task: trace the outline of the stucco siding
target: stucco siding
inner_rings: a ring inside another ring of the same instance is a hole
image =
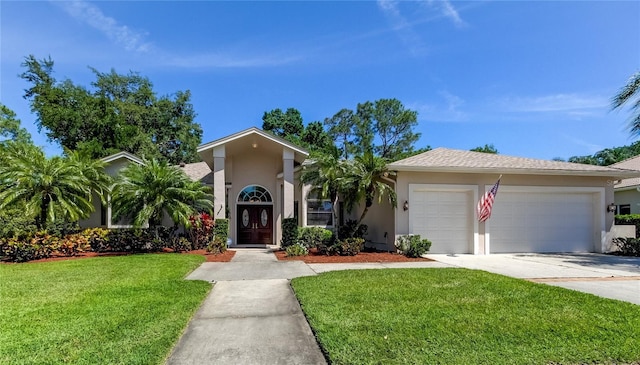
[[[630,205],[631,214],[640,214],[640,192],[634,188],[630,190],[617,191],[614,193],[615,197],[615,203],[617,206],[624,205]]]
[[[536,187],[546,187],[550,190],[561,190],[565,188],[571,190],[589,189],[594,191],[600,198],[598,203],[594,205],[594,214],[600,219],[597,227],[599,234],[593,238],[596,251],[606,250],[607,244],[606,240],[610,238],[608,234],[613,224],[614,215],[610,213],[603,213],[607,205],[613,202],[613,195],[612,178],[600,177],[521,175],[503,175],[500,186],[520,186],[532,189]],[[410,223],[411,205],[406,212],[401,207],[405,201],[410,201],[410,185],[417,184],[448,185],[452,186],[456,185],[477,186],[477,198],[483,195],[498,179],[499,174],[448,173],[410,172],[398,171],[396,188],[399,208],[395,210],[396,230],[395,235],[411,234]],[[486,228],[484,224],[478,224],[474,233],[475,241],[474,253],[480,254],[484,253]],[[500,200],[500,190],[496,199],[496,202]]]

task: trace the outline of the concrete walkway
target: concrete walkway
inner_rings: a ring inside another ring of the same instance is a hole
[[[288,279],[298,276],[316,275],[309,267],[300,262],[279,262],[274,254],[265,249],[249,250],[244,249],[237,251],[230,263],[206,263],[187,277],[193,280],[206,280],[215,282],[214,288],[189,324],[186,331],[166,363],[170,365],[203,364],[327,364],[324,357],[293,293]]]
[[[289,280],[296,277],[316,275],[327,271],[359,269],[452,267],[448,264],[437,262],[382,263],[328,264],[306,264],[301,261],[278,261],[270,249],[238,249],[232,261],[227,263],[206,262],[192,272],[186,279],[214,282],[214,287],[192,320],[167,361],[168,365],[208,364],[327,364],[324,357],[289,284]]]

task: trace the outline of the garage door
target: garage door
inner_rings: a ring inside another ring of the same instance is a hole
[[[594,229],[595,225],[594,208],[598,205],[595,193],[576,193],[544,191],[508,191],[508,187],[500,188],[494,204],[491,218],[488,220],[487,229],[490,239],[490,253],[529,252],[585,252],[594,251]]]
[[[432,242],[430,253],[471,253],[473,246],[473,196],[472,191],[451,191],[416,189],[412,192],[410,199],[410,231],[414,234],[418,234]]]

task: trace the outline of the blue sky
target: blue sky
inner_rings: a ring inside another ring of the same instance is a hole
[[[204,129],[204,143],[252,126],[261,127],[263,112],[278,108],[297,107],[306,123],[330,117],[342,108],[355,108],[358,102],[395,97],[420,114],[417,131],[423,134],[416,147],[427,146],[469,149],[492,142],[502,154],[547,159],[592,154],[604,148],[629,144],[637,140],[626,131],[629,110],[610,111],[609,100],[640,67],[640,2],[586,1],[529,2],[515,1],[478,2],[438,1],[413,2],[403,1],[276,2],[160,1],[0,1],[0,101],[16,112],[37,143],[53,155],[60,150],[37,131],[27,101],[21,98],[28,84],[18,77],[24,57],[33,53],[38,59],[52,56],[56,78],[87,86],[95,78],[88,66],[106,72],[113,68],[120,73],[135,71],[149,78],[160,95],[190,89],[197,119]]]

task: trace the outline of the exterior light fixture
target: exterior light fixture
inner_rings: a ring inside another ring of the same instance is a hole
[[[616,205],[613,203],[612,203],[607,206],[607,212],[611,213],[615,213],[617,209],[616,210]]]
[[[252,146],[254,149],[258,147],[258,145],[255,141],[254,143],[253,141]]]
[[[405,201],[403,205],[403,210],[406,211],[409,209],[409,205],[408,201]]]

